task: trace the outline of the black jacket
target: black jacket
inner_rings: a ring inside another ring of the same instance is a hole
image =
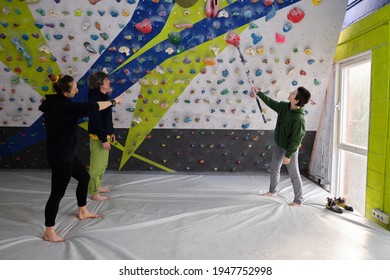
[[[90,134],[94,134],[98,136],[99,140],[103,143],[107,142],[107,135],[114,134],[114,131],[112,117],[112,108],[111,106],[106,109],[100,111],[96,111],[90,112],[89,117],[88,130]],[[93,89],[89,91],[89,102],[107,101],[110,98],[105,94],[101,93],[99,89]]]
[[[44,113],[44,119],[47,135],[47,157],[49,164],[58,163],[67,163],[72,162],[76,154],[76,145],[77,141],[76,137],[77,119],[86,116],[93,111],[98,111],[99,107],[96,102],[90,103],[77,103],[62,95],[56,94],[46,95],[46,98],[38,108]]]

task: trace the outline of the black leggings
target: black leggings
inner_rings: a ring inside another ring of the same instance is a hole
[[[51,193],[46,205],[45,210],[45,226],[50,227],[55,225],[55,219],[57,215],[59,207],[60,202],[64,195],[67,187],[70,181],[71,177],[75,178],[78,182],[76,193],[77,203],[79,207],[85,206],[87,197],[88,189],[88,185],[90,177],[85,167],[79,159],[76,156],[73,161],[69,163],[51,164],[50,166],[52,171],[51,186]]]

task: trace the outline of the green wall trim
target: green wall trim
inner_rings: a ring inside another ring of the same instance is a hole
[[[378,208],[378,206],[376,205],[383,204],[383,197],[382,192],[371,188],[367,188],[366,192],[368,196],[371,199],[367,199],[366,204],[366,209],[369,208],[373,209],[374,208]]]
[[[371,141],[369,144],[368,149],[370,152],[371,153],[385,156],[387,147],[387,137],[372,135],[370,137]]]
[[[383,154],[381,155],[380,155],[373,153],[370,151],[368,155],[368,162],[369,170],[375,171],[381,173],[382,175],[385,171],[386,158]]]
[[[357,37],[363,36],[370,31],[379,27],[383,25],[389,25],[390,5],[386,5],[386,6],[378,10],[372,14],[366,17],[345,29],[341,32],[338,43],[339,46],[343,44],[347,43],[351,40]]]
[[[387,99],[374,99],[372,96],[370,104],[370,117],[373,118],[377,118],[386,119],[388,114],[387,113],[387,112],[389,108],[389,103]],[[373,87],[372,90],[374,90]]]
[[[367,172],[367,189],[370,188],[379,191],[383,193],[384,191],[384,179],[383,173],[382,173],[368,169]],[[368,197],[366,199],[368,202]],[[382,207],[382,205],[379,206]]]
[[[372,138],[371,140],[371,135],[387,137],[388,133],[388,121],[387,116],[384,118],[378,118],[370,117],[370,123],[369,134],[370,134],[369,138],[369,142],[370,144],[373,140]],[[377,143],[372,143],[375,144]]]

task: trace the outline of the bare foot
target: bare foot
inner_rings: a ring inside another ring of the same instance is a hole
[[[293,202],[291,203],[289,203],[288,206],[302,206],[302,204],[297,203]]]
[[[100,194],[101,193],[106,193],[111,192],[113,191],[109,189],[102,186],[100,186],[98,190]]]
[[[57,234],[54,228],[54,226],[52,227],[46,227],[46,230],[43,237],[43,240],[51,242],[64,242],[65,240],[58,235]]]
[[[99,214],[96,214],[92,213],[87,210],[86,206],[82,206],[84,207],[79,207],[78,215],[77,216],[79,220],[81,220],[91,218],[98,218],[103,216]]]
[[[261,194],[261,196],[266,196],[275,197],[276,195],[276,193],[266,192],[268,193]]]
[[[109,197],[102,196],[98,194],[94,194],[92,195],[91,196],[91,200],[98,201],[103,201],[109,199]]]

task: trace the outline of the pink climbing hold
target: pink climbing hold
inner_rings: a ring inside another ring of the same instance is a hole
[[[141,32],[145,34],[152,32],[152,26],[151,22],[149,18],[147,18],[142,21],[136,24],[135,23],[135,28]]]
[[[275,33],[275,39],[276,43],[284,43],[285,41],[286,36],[282,35],[278,33]]]
[[[302,10],[296,7],[294,7],[294,8],[290,10],[287,16],[288,20],[289,20],[293,23],[297,23],[301,21],[304,18],[305,14]]]
[[[213,17],[214,17],[218,14],[219,8],[219,0],[207,0],[205,8],[206,15],[208,18]]]

